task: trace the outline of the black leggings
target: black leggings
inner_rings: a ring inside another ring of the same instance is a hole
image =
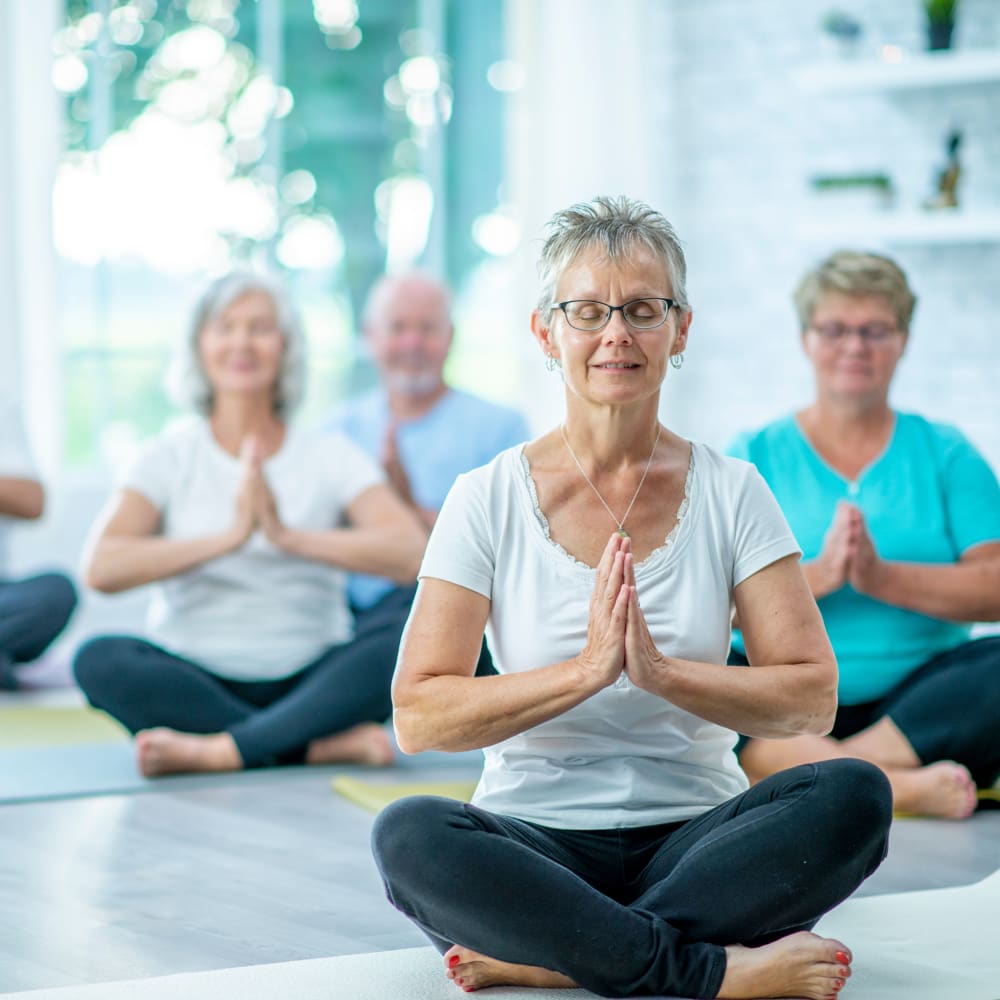
[[[906,738],[921,762],[927,764],[942,760],[954,760],[967,767],[979,788],[989,788],[1000,776],[1000,637],[988,637],[968,642],[935,656],[909,674],[882,698],[866,703],[839,706],[832,737],[843,740],[869,727],[884,717],[889,717]],[[728,661],[733,665],[747,665],[747,659],[734,651]],[[738,751],[749,741],[741,737]]]
[[[132,732],[160,725],[191,733],[230,732],[247,768],[302,762],[309,742],[365,722],[383,722],[391,713],[390,685],[406,613],[397,611],[400,604],[408,608],[404,593],[393,591],[380,615],[373,614],[350,642],[329,648],[316,661],[282,680],[253,682],[228,680],[144,640],[127,636],[98,637],[81,646],[74,661],[74,674],[91,704],[115,717]]]
[[[40,656],[64,628],[77,602],[76,590],[68,577],[59,573],[47,573],[24,579],[14,580],[0,580],[0,687],[16,687],[13,665],[28,662]]]
[[[891,792],[883,773],[866,762],[845,759],[800,766],[772,776],[748,791],[688,822],[645,828],[581,831],[545,828],[446,799],[426,796],[403,799],[381,812],[373,832],[373,850],[391,902],[419,926],[441,952],[456,943],[506,962],[539,966],[565,974],[581,986],[604,996],[674,995],[716,997],[725,971],[724,945],[739,943],[756,946],[814,925],[822,915],[848,896],[884,859],[891,816]]]

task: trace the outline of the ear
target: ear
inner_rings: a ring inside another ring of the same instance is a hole
[[[532,311],[530,325],[532,333],[545,355],[559,358],[558,347],[551,333],[551,329],[547,324],[547,319],[543,313],[536,309]]]
[[[687,309],[681,315],[677,321],[677,336],[674,342],[671,354],[680,354],[685,350],[687,346],[690,327],[693,319],[693,310]]]

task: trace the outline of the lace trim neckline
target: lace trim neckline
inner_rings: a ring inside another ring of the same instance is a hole
[[[525,484],[528,490],[535,516],[548,543],[566,558],[579,567],[590,570],[595,569],[571,554],[557,541],[552,537],[549,522],[540,506],[536,487],[523,445],[518,453]],[[689,463],[684,486],[684,496],[678,508],[676,521],[660,546],[653,549],[646,558],[636,564],[636,569],[640,568],[675,542],[683,521],[689,509],[695,465],[695,445],[691,443]]]

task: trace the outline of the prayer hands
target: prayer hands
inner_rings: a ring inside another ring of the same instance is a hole
[[[838,590],[849,582],[859,593],[871,593],[881,568],[882,563],[874,547],[862,512],[854,505],[842,500],[838,505],[832,522],[824,539],[823,549],[815,561],[818,572],[818,588],[816,596],[821,597]]]
[[[237,496],[235,517],[232,530],[238,547],[246,542],[255,529],[260,529],[273,544],[280,547],[282,533],[284,529],[278,510],[276,501],[262,468],[263,460],[259,444],[256,438],[250,436],[244,440],[241,450],[241,460],[243,472],[243,479]]]
[[[615,533],[610,538],[598,566],[591,599],[587,643],[579,658],[589,674],[599,682],[601,687],[610,686],[624,672],[636,686],[652,691],[661,688],[666,660],[654,643],[644,615],[639,605],[630,540]]]

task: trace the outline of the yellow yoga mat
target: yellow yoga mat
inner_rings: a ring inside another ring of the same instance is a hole
[[[49,706],[28,705],[22,706],[0,707],[0,747],[19,747],[90,743],[107,743],[128,740],[129,734],[121,725],[104,713],[86,706]]]
[[[456,799],[463,802],[470,800],[477,783],[473,781],[455,782],[421,782],[387,783],[359,779],[348,775],[341,775],[332,780],[333,789],[351,802],[373,812],[379,812],[382,808],[399,799],[416,795],[433,795]]]

